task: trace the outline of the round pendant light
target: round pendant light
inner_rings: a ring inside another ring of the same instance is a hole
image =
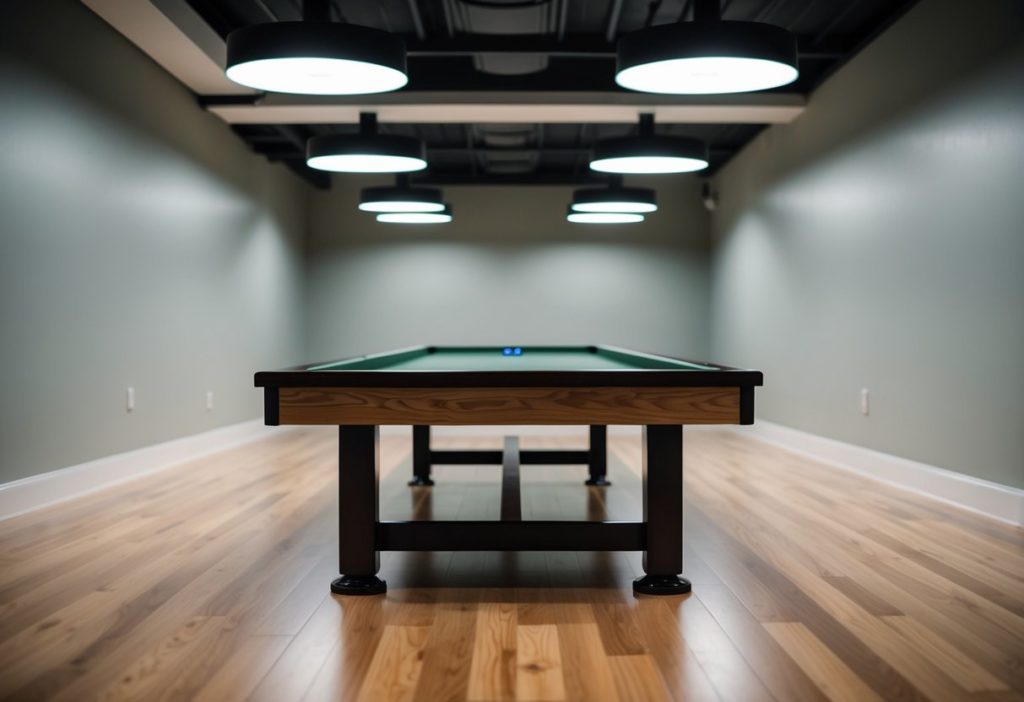
[[[226,76],[232,81],[251,88],[271,92],[328,95],[349,95],[379,93],[398,89],[407,84],[405,44],[400,37],[377,29],[330,21],[329,4],[326,0],[304,0],[302,21],[266,23],[237,29],[228,35]]]
[[[640,119],[639,135],[635,136],[603,140],[595,143],[592,149],[590,168],[600,172],[626,174],[658,174],[692,172],[704,169],[708,166],[707,146],[701,140],[687,137],[677,137],[654,134],[653,114],[641,114]]]
[[[445,209],[441,189],[410,186],[408,175],[399,175],[396,179],[396,184],[392,186],[381,186],[367,187],[362,190],[358,207],[361,211],[376,213],[430,212],[440,212]]]
[[[393,212],[378,214],[376,220],[383,223],[412,224],[429,224],[448,223],[453,220],[452,212],[447,205],[442,212]]]
[[[421,141],[411,137],[383,135],[378,134],[375,113],[360,113],[360,131],[356,134],[331,134],[312,137],[307,142],[307,165],[315,169],[334,172],[363,173],[393,173],[417,171],[426,168],[425,146]]]
[[[575,212],[604,213],[631,213],[640,214],[649,213],[657,210],[655,190],[646,188],[624,187],[621,182],[621,178],[615,178],[608,188],[595,188],[579,189],[575,191],[570,209]]]
[[[589,224],[626,224],[643,222],[645,218],[642,214],[623,212],[580,212],[570,209],[567,213],[567,220],[572,223]]]
[[[709,94],[738,93],[770,89],[791,83],[798,77],[796,37],[783,28],[759,22],[721,21],[720,0],[695,0],[693,21],[655,26],[622,36],[618,41],[616,83],[625,88],[643,92],[669,94]]]

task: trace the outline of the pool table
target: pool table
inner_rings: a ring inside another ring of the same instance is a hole
[[[275,371],[257,372],[254,384],[264,389],[266,424],[339,426],[339,577],[331,583],[336,594],[369,595],[386,592],[386,583],[377,576],[381,550],[642,550],[645,576],[633,581],[634,593],[657,595],[688,593],[691,584],[682,577],[683,424],[752,424],[755,386],[762,385],[762,373],[607,346],[517,346],[473,347],[422,346]],[[519,500],[519,465],[586,464],[589,468],[588,489],[606,489],[606,425],[643,425],[643,521],[522,521]],[[445,463],[497,464],[502,466],[501,519],[492,521],[380,521],[379,516],[379,429],[381,425],[413,425],[413,487],[427,490],[432,484],[430,466]],[[584,450],[520,451],[516,437],[506,437],[502,451],[432,451],[429,441],[429,426],[448,425],[590,425],[590,446]]]

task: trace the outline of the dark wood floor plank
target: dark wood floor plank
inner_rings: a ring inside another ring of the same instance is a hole
[[[887,593],[887,598],[909,612],[914,612],[935,629],[950,632],[947,637],[968,651],[985,651],[985,641],[991,641],[1000,651],[1009,652],[996,656],[982,652],[977,659],[990,661],[1001,676],[1016,679],[1021,668],[1019,652],[1023,651],[1020,620],[1012,613],[949,580],[935,574],[877,542],[865,539],[855,523],[848,523],[849,516],[829,513],[833,517],[821,523],[821,528],[805,538],[823,560],[832,561],[834,570],[851,569],[860,580],[872,580],[885,573],[887,583],[875,582],[874,591]],[[771,495],[762,491],[752,509],[775,516],[775,521],[797,527],[815,514],[799,504],[799,499],[784,501],[782,495]],[[804,553],[804,561],[810,559],[808,549],[791,543],[790,554]],[[961,628],[960,633],[953,633],[942,620],[955,620]],[[888,583],[897,584],[898,589],[887,587]]]
[[[760,623],[726,586],[704,586],[696,596],[710,613],[773,696],[780,701],[808,701],[819,702],[826,699],[824,695],[810,679],[769,635]]]
[[[905,677],[905,673],[896,670],[884,654],[876,651],[848,628],[849,622],[837,620],[819,599],[804,591],[791,578],[801,572],[791,563],[783,571],[772,565],[724,533],[706,517],[694,522],[702,533],[714,534],[706,538],[709,543],[726,544],[725,548],[746,552],[742,560],[749,570],[745,579],[756,578],[776,598],[785,602],[792,611],[792,621],[802,622],[820,639],[826,643],[854,672],[873,687],[884,700],[915,700],[926,699],[925,695]],[[801,585],[809,585],[816,576],[805,570],[806,575],[800,581]],[[703,513],[695,508],[690,511],[696,517],[703,517]],[[870,619],[860,619],[866,626],[870,627]],[[856,610],[860,610],[852,602],[848,602]]]
[[[703,668],[694,654],[688,647],[679,630],[676,621],[670,617],[665,604],[659,598],[645,597],[638,602],[637,613],[640,628],[647,646],[665,685],[675,700],[721,700]]]

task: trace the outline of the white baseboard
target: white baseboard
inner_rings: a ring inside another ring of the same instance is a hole
[[[960,507],[1015,526],[1024,526],[1024,490],[1013,488],[941,468],[808,433],[759,419],[752,426],[728,428],[745,436],[759,439],[831,466],[850,471]]]
[[[932,466],[804,432],[759,419],[753,426],[727,428],[743,435],[765,441],[831,466],[855,472],[1017,526],[1024,526],[1024,491]],[[280,432],[285,428],[264,426],[262,420],[253,420],[108,457],[0,485],[0,521],[54,504]],[[522,427],[462,426],[433,428],[437,436],[518,434],[586,437],[585,426],[526,426]],[[611,434],[639,433],[639,427],[608,427]],[[409,433],[409,427],[382,427],[382,434]]]
[[[0,485],[0,521],[98,490],[264,437],[280,431],[281,427],[266,427],[261,420],[251,420],[151,446],[102,458]]]

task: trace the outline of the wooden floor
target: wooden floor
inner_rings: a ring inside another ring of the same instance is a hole
[[[1024,700],[1024,533],[726,432],[687,432],[685,570],[694,587],[688,597],[635,599],[629,583],[640,571],[638,553],[383,554],[381,575],[390,583],[387,598],[337,598],[328,593],[336,565],[335,431],[296,431],[0,524],[0,698],[24,700],[157,699],[356,700],[780,700]],[[524,518],[639,518],[638,439],[611,435],[611,488],[584,488],[584,467],[523,467]],[[437,487],[408,489],[409,439],[383,439],[382,517],[497,518],[499,468],[452,467],[436,469]],[[523,445],[569,447],[573,441],[541,436]],[[459,446],[498,446],[499,441],[467,436]]]

